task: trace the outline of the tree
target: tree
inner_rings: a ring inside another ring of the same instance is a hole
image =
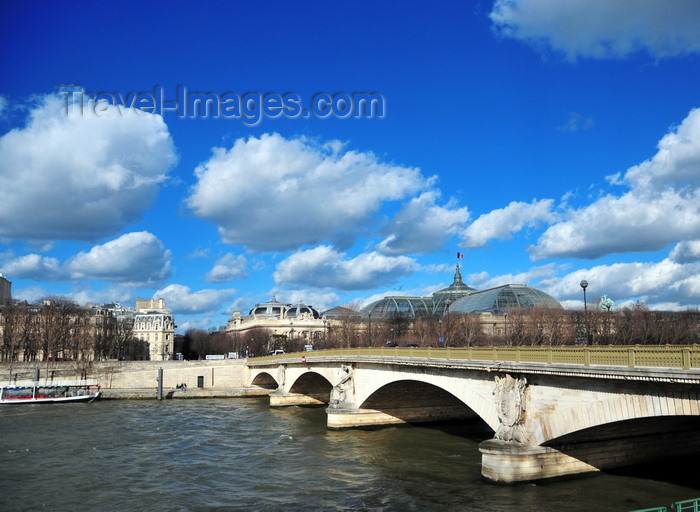
[[[67,297],[51,297],[43,300],[43,305],[40,312],[38,326],[40,349],[42,359],[46,362],[66,357],[70,350],[69,341],[70,343],[78,312],[78,305]]]
[[[37,351],[35,326],[36,322],[36,314],[26,301],[21,302],[15,302],[3,307],[0,311],[0,319],[2,323],[2,334],[0,359],[8,363],[9,378],[12,378],[14,363],[20,360],[24,361],[35,360]]]
[[[129,347],[133,347],[133,333],[134,317],[117,319],[114,325],[113,335],[114,337],[112,356],[118,360],[121,360],[125,358]]]
[[[209,332],[199,329],[189,329],[185,334],[185,338],[187,339],[191,352],[195,359],[207,355]]]
[[[418,316],[414,321],[414,331],[416,335],[418,344],[421,346],[437,346],[440,335],[440,328],[441,324],[439,315],[434,314]]]
[[[359,346],[363,338],[368,344],[369,340],[368,332],[365,336],[361,336],[361,318],[354,314],[350,313],[341,316],[334,320],[331,326],[328,327],[326,333],[325,347],[330,348],[355,347]],[[378,323],[373,323],[372,326],[373,331],[372,336],[376,341]]]
[[[226,354],[232,350],[232,338],[224,331],[219,330],[210,333],[209,340],[208,353],[213,354]]]
[[[266,355],[268,350],[268,344],[270,339],[271,333],[268,329],[257,327],[241,334],[245,337],[247,357],[253,357]]]
[[[464,346],[468,347],[483,344],[486,338],[479,317],[474,315],[464,314],[452,314],[450,323],[455,327],[451,329],[450,336],[450,342],[452,346]]]

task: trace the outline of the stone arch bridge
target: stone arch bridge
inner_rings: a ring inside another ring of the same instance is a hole
[[[542,348],[484,347],[468,349],[431,349],[397,348],[332,350],[250,359],[247,363],[249,384],[270,389],[270,406],[315,405],[326,406],[329,429],[362,428],[396,424],[458,420],[483,421],[493,432],[493,438],[481,443],[483,477],[505,483],[537,480],[615,467],[700,451],[700,347],[560,347]]]

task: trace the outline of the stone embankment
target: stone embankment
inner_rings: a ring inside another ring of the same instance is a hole
[[[201,361],[123,361],[75,362],[71,361],[0,364],[0,383],[34,379],[37,371],[41,382],[62,379],[79,379],[84,378],[97,380],[102,390],[102,399],[157,399],[159,371],[163,374],[162,393],[163,398],[199,398],[250,397],[267,395],[271,390],[247,386],[247,368],[244,360],[203,360]]]

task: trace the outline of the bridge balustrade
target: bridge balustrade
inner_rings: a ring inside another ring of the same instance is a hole
[[[700,368],[700,345],[648,345],[610,346],[549,346],[545,347],[511,346],[426,348],[406,347],[367,347],[343,348],[251,358],[249,362],[276,360],[284,360],[301,356],[306,358],[323,357],[329,358],[340,357],[389,357],[481,361],[504,361],[522,363],[597,365],[636,367],[655,367],[693,369]]]

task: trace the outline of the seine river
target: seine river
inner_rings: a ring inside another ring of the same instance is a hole
[[[0,511],[466,511],[623,511],[669,505],[675,501],[700,497],[697,470],[673,475],[668,466],[651,474],[606,474],[546,484],[503,486],[482,481],[477,443],[488,435],[475,426],[399,427],[376,430],[327,431],[324,410],[299,408],[269,409],[265,399],[100,401],[89,404],[3,406],[0,410]]]

